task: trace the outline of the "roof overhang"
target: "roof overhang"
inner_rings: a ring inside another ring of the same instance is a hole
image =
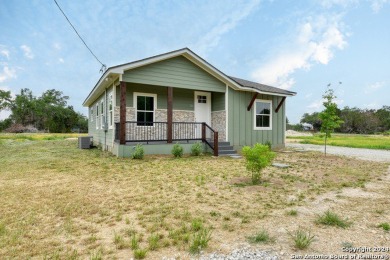
[[[92,90],[83,103],[83,106],[88,107],[103,93],[105,89],[112,85],[112,84],[117,78],[121,79],[121,75],[126,71],[154,63],[173,58],[178,56],[182,56],[186,58],[210,74],[230,87],[236,90],[248,91],[255,92],[262,94],[281,96],[294,96],[295,94],[293,91],[291,95],[287,94],[283,94],[267,92],[259,90],[254,88],[246,87],[240,85],[236,82],[231,79],[225,74],[216,68],[186,47],[178,50],[162,54],[133,62],[115,66],[108,68],[103,74]]]

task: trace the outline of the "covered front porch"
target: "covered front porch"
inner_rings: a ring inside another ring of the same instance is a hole
[[[142,89],[147,92],[158,92],[159,94],[135,92],[140,85],[133,85],[128,82],[121,81],[115,96],[119,96],[119,107],[115,117],[114,132],[114,147],[113,152],[119,156],[128,153],[127,148],[121,146],[134,146],[138,144],[152,145],[145,150],[155,149],[157,151],[151,151],[147,153],[158,153],[163,150],[163,144],[167,145],[179,142],[183,144],[190,144],[196,142],[203,142],[205,150],[210,150],[216,157],[219,154],[218,149],[219,132],[211,127],[212,118],[211,105],[211,93],[197,96],[195,91],[193,111],[180,110],[174,109],[174,91],[178,91],[177,101],[180,102],[180,90],[172,87],[153,86],[141,85]],[[131,107],[126,104],[128,100],[134,101]],[[200,106],[202,115],[195,115]],[[210,122],[197,121],[199,118],[204,118]],[[201,106],[206,104],[210,107],[203,110]],[[157,95],[158,97],[159,106],[157,106]],[[164,97],[165,101],[163,105],[162,97]],[[174,118],[181,120],[174,122]]]

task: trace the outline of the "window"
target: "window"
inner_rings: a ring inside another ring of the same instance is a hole
[[[270,100],[256,100],[255,104],[254,115],[254,129],[257,130],[272,130],[272,101]]]
[[[101,113],[100,111],[101,117],[101,129],[105,128],[104,127],[105,120],[104,119],[104,102],[102,99],[101,103],[101,107],[100,105]]]
[[[156,105],[157,95],[153,94],[134,93],[136,109],[136,114],[137,126],[153,126],[154,118],[154,112]]]
[[[100,105],[96,104],[96,129],[100,128],[99,127],[99,106]]]
[[[109,97],[109,122],[108,120],[110,128],[112,127],[113,123],[113,112],[112,97],[112,93]]]
[[[90,116],[89,117],[91,122],[93,122],[93,119],[95,115],[94,114],[93,106],[91,106],[90,111]]]
[[[197,97],[198,103],[207,103],[207,96],[198,95]]]

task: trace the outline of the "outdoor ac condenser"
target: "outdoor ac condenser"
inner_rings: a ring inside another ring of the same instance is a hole
[[[79,137],[78,139],[78,143],[79,149],[90,149],[92,145],[92,143],[93,137],[91,136],[87,136],[83,137]]]

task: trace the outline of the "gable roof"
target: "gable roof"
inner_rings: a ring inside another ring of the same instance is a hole
[[[240,90],[256,92],[263,94],[286,96],[294,96],[296,93],[250,81],[228,76],[219,70],[202,58],[193,52],[188,48],[181,49],[165,53],[139,60],[123,64],[110,67],[105,71],[87,97],[83,103],[83,106],[88,106],[92,104],[94,100],[98,98],[108,86],[112,85],[113,81],[109,79],[121,76],[125,71],[133,69],[179,56],[183,56],[202,69],[224,83],[236,90]]]
[[[291,96],[296,95],[296,92],[289,91],[282,89],[266,85],[255,82],[242,79],[234,77],[228,76],[237,83],[244,87],[250,88],[263,92],[274,93]]]

